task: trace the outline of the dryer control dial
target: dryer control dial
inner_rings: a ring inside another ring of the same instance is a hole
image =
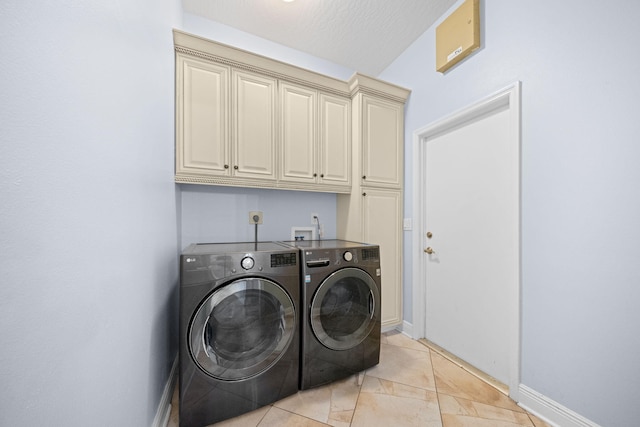
[[[353,254],[349,251],[345,251],[343,254],[343,259],[348,262],[352,261],[353,257]]]
[[[241,265],[243,269],[248,270],[254,267],[255,263],[254,259],[248,255],[241,260]]]

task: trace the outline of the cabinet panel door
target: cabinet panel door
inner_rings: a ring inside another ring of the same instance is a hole
[[[402,183],[403,143],[403,105],[364,96],[363,101],[363,166],[363,185],[378,185],[386,187],[400,188]]]
[[[281,97],[281,174],[280,178],[285,181],[304,182],[312,183],[316,182],[316,117],[317,93],[311,90],[286,83],[281,83],[280,93]]]
[[[228,124],[228,100],[229,68],[215,64],[204,62],[189,58],[178,57],[178,83],[182,90],[178,90],[178,101],[176,167],[176,173],[193,173],[213,175],[229,175]]]
[[[325,94],[320,94],[320,180],[324,183],[349,186],[351,182],[351,121],[350,100]]]
[[[365,242],[379,245],[381,258],[381,283],[382,326],[399,325],[402,321],[402,199],[400,191],[363,188],[363,236]]]
[[[253,177],[263,179],[275,179],[276,155],[276,92],[277,84],[276,80],[246,72],[233,71],[233,128],[234,132],[233,141],[233,175],[240,177]]]

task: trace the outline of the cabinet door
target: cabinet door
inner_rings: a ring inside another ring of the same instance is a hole
[[[403,105],[370,97],[365,95],[362,102],[363,118],[362,136],[363,140],[363,162],[362,166],[363,174],[363,185],[396,188],[400,188],[402,183],[403,147]]]
[[[325,94],[320,94],[320,163],[319,167],[320,175],[320,182],[328,184],[350,186],[351,182],[351,121],[350,100]]]
[[[233,125],[233,175],[239,177],[258,178],[262,180],[275,180],[276,154],[276,93],[277,80],[247,72],[234,71],[233,76],[232,119]]]
[[[316,142],[317,92],[287,83],[281,83],[280,89],[281,109],[281,168],[280,180],[287,181],[309,183],[315,183],[317,179],[316,160]]]
[[[221,65],[200,61],[195,59],[177,56],[177,84],[176,133],[176,173],[229,176],[228,103],[229,68]]]
[[[362,202],[363,214],[363,237],[365,242],[379,245],[381,258],[381,281],[382,326],[398,325],[402,322],[402,193],[398,191],[363,188]]]

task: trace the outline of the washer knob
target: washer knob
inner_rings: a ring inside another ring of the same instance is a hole
[[[343,259],[348,262],[352,261],[353,257],[353,254],[349,251],[345,251],[343,255]]]
[[[249,256],[245,256],[241,261],[241,265],[243,269],[248,270],[254,267],[255,262],[253,258]]]

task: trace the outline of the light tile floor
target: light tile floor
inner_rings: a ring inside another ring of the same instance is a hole
[[[250,413],[216,424],[216,427],[316,427],[328,426],[341,427],[414,426],[437,427],[550,427],[546,423],[525,411],[502,393],[426,346],[397,332],[389,332],[382,336],[380,364],[363,373],[325,386],[303,391]],[[176,388],[172,402],[172,410],[168,427],[178,427],[178,397]]]

